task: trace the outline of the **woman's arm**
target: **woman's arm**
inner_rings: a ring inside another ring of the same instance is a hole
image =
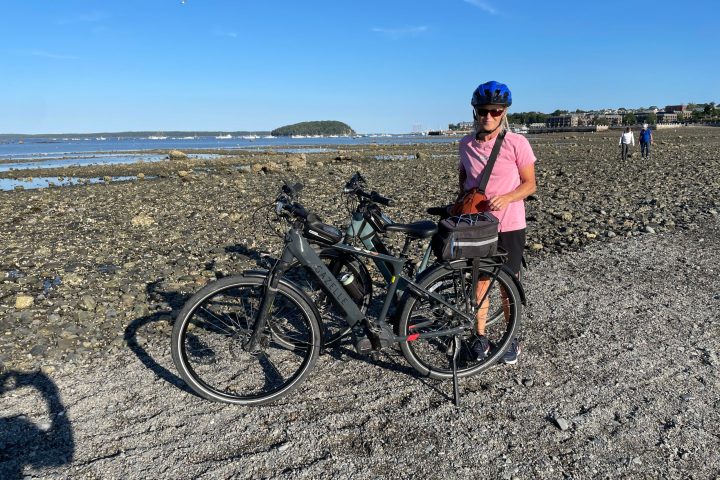
[[[530,195],[536,192],[536,181],[534,163],[518,169],[521,183],[515,190],[506,194],[493,197],[489,202],[490,204],[491,210],[501,210],[505,208],[512,202],[523,200]]]
[[[459,175],[458,182],[459,180],[458,198],[462,197],[462,196],[464,192],[464,185],[465,181],[467,178],[467,174],[465,170],[461,165],[459,169]]]

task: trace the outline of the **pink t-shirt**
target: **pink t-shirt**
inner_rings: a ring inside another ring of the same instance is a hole
[[[521,183],[518,169],[533,164],[536,158],[528,141],[523,135],[507,132],[489,179],[485,194],[490,199],[496,196],[506,194],[516,189]],[[486,142],[477,141],[474,135],[470,134],[462,138],[459,144],[459,170],[466,171],[466,179],[463,186],[465,191],[477,187],[485,165],[490,155],[496,138]],[[505,232],[523,229],[526,225],[524,200],[511,203],[503,210],[490,212],[500,220],[499,231]]]

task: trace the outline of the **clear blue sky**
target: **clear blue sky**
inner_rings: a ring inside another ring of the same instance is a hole
[[[425,129],[446,128],[447,124],[470,119],[469,99],[476,84],[492,79],[508,83],[514,95],[513,111],[542,111],[645,106],[714,101],[720,103],[720,8],[717,1],[675,1],[395,0],[331,1],[125,0],[0,0],[0,133],[46,133],[145,130],[268,130],[304,120],[341,120],[360,132],[410,132],[415,124]]]

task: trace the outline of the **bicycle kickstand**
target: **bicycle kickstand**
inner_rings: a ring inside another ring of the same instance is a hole
[[[454,402],[456,407],[460,407],[460,395],[458,379],[457,374],[457,358],[459,354],[460,348],[460,339],[456,334],[454,337],[454,349],[452,358],[453,378]]]

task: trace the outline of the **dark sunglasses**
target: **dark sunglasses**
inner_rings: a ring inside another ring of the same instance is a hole
[[[494,118],[500,117],[503,113],[504,113],[505,109],[489,109],[477,108],[474,110],[477,116],[481,118],[487,116],[485,115],[489,114]]]

